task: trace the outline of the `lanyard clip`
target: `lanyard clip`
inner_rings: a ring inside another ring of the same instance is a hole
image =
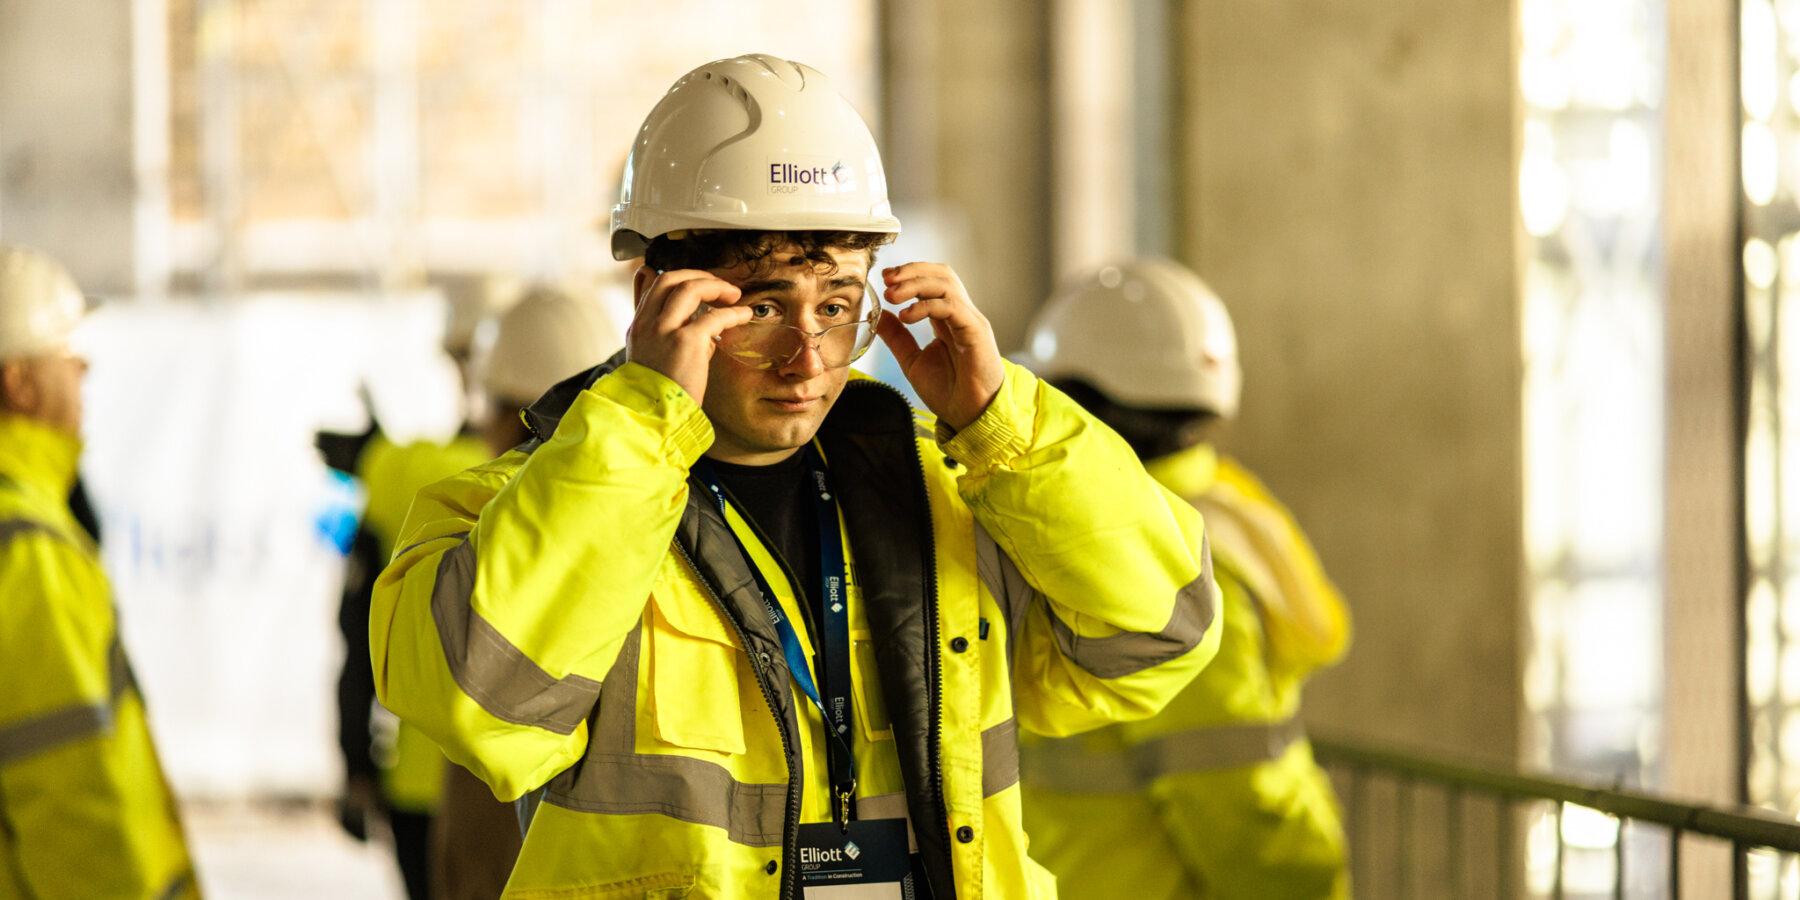
[[[856,783],[853,778],[847,786],[838,788],[835,792],[839,800],[838,817],[838,822],[841,831],[847,833],[850,820],[850,806]]]

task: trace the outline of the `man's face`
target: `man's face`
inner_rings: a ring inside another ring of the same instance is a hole
[[[8,407],[14,411],[71,435],[80,436],[82,409],[82,380],[88,368],[87,361],[69,350],[62,350],[4,363],[11,371],[7,372]]]
[[[715,429],[715,443],[706,455],[723,462],[762,466],[781,461],[811,440],[848,380],[848,366],[827,369],[817,349],[808,346],[789,362],[767,369],[752,368],[721,351],[713,353],[702,407]],[[744,291],[737,305],[751,307],[757,322],[778,322],[814,333],[866,312],[868,301],[865,290],[870,260],[864,251],[832,250],[836,271],[823,271],[788,247],[773,253],[774,268],[752,274],[746,266],[711,271]]]

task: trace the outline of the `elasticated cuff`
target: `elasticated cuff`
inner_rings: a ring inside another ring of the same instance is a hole
[[[936,427],[935,437],[946,454],[966,464],[973,474],[1009,462],[1025,453],[1031,442],[1037,410],[1038,379],[1029,371],[1010,362],[1003,362],[1007,373],[1002,386],[987,408],[973,423],[959,432],[953,431],[940,420]]]
[[[714,430],[699,404],[680,385],[661,373],[635,362],[627,362],[616,370],[597,380],[588,390],[667,433],[665,444],[671,463],[690,469],[712,445],[715,438]]]

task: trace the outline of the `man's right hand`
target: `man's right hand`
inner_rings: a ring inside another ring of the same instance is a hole
[[[675,381],[698,403],[703,403],[710,362],[719,335],[729,328],[748,322],[753,315],[748,307],[733,306],[742,294],[736,286],[706,271],[689,269],[660,272],[641,266],[633,281],[639,293],[634,318],[627,334],[628,359],[648,367]]]

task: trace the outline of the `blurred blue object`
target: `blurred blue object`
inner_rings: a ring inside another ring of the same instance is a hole
[[[328,468],[322,498],[314,519],[315,531],[319,538],[341,556],[347,556],[355,538],[366,493],[362,485],[355,477],[336,469]]]

